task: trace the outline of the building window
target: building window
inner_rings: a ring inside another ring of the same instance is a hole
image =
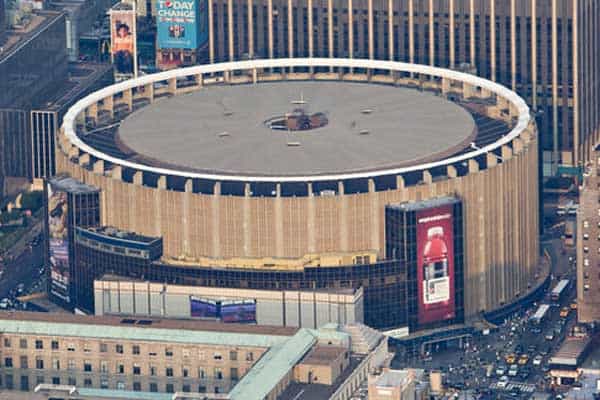
[[[165,373],[167,377],[172,377],[173,375],[173,368],[171,367],[167,367]]]
[[[182,369],[182,376],[185,377],[189,377],[189,367],[187,366],[183,366]]]
[[[206,393],[206,386],[202,385],[199,385],[198,390],[199,393]]]
[[[118,364],[117,367],[117,373],[120,374],[124,374],[125,372],[124,364]]]
[[[84,372],[92,372],[92,365],[90,361],[89,360],[85,360],[84,363]]]
[[[583,252],[586,253],[588,253],[589,252],[589,248],[586,246],[583,247]]]
[[[108,373],[108,365],[107,361],[104,361],[104,360],[100,362],[100,372],[103,373]]]
[[[85,343],[84,346],[84,352],[87,353],[91,352],[91,348],[90,348],[88,343]]]
[[[44,369],[44,363],[43,359],[39,358],[36,358],[36,369]]]
[[[58,359],[53,359],[52,362],[52,368],[55,370],[60,370],[60,360]]]
[[[184,358],[188,358],[190,356],[190,352],[189,349],[185,349],[185,347],[182,351],[182,355]]]
[[[20,342],[20,348],[22,349],[26,349],[27,347],[27,339],[20,339],[19,344]]]
[[[109,387],[109,381],[106,379],[102,379],[104,380],[101,380],[100,384],[100,388],[103,389],[108,389]]]
[[[253,353],[254,352],[249,352],[247,353],[246,354],[246,361],[252,361],[254,360]]]
[[[191,386],[189,384],[186,384],[182,385],[182,391],[185,393],[190,393],[191,391]]]
[[[173,351],[172,348],[166,348],[165,351],[165,356],[170,357],[174,356],[173,355]]]
[[[76,365],[76,361],[73,359],[68,359],[67,369],[70,370],[76,370],[77,366]]]
[[[12,374],[8,374],[6,375],[5,376],[5,381],[6,385],[5,385],[7,389],[13,389],[13,376]]]
[[[149,368],[149,372],[151,376],[156,376],[156,367],[152,365],[150,365]]]
[[[201,361],[205,360],[205,355],[204,351],[200,351],[202,350],[198,351],[198,360]]]
[[[20,368],[23,369],[27,369],[28,367],[28,360],[27,356],[20,356]]]
[[[27,375],[22,375],[20,378],[20,387],[21,391],[29,391],[29,380]]]
[[[10,338],[4,338],[4,347],[9,348],[11,347],[11,342]]]
[[[119,390],[125,390],[125,383],[122,381],[117,381],[116,385],[116,389]]]
[[[93,385],[92,380],[91,378],[85,378],[84,381],[84,387],[91,387]],[[108,389],[108,382],[106,382],[107,386]]]
[[[100,343],[100,352],[102,353],[106,353],[108,350],[108,345],[105,343]]]
[[[121,354],[123,354],[123,345],[119,344],[117,344],[115,348],[116,353]]]
[[[36,377],[36,385],[42,384],[45,383],[45,380],[43,375],[39,375],[37,376]]]
[[[198,377],[201,379],[205,379],[205,372],[203,368],[201,367],[199,368],[198,369]]]
[[[136,364],[134,364],[133,367],[133,374],[136,375],[140,375],[141,373],[141,369],[140,365]]]
[[[158,387],[157,383],[153,382],[152,381],[149,385],[149,391],[152,392],[158,392]]]
[[[38,349],[43,349],[43,341],[41,340],[35,340],[35,348]]]
[[[72,386],[76,386],[76,379],[73,377],[68,377],[68,385]]]
[[[141,354],[140,353],[140,346],[138,345],[134,345],[132,348],[132,354],[137,355]]]
[[[219,368],[215,368],[214,371],[214,378],[217,380],[221,380],[223,379],[223,375],[221,369]]]
[[[166,393],[174,393],[174,385],[171,383],[167,383],[166,386],[166,390],[165,388]]]
[[[6,357],[4,360],[4,366],[7,368],[12,368],[13,366],[13,361],[11,357]]]
[[[74,343],[69,343],[67,346],[67,351],[71,352],[75,352],[75,347]]]
[[[238,369],[234,367],[230,369],[230,376],[231,380],[239,380]]]
[[[133,382],[133,391],[141,391],[141,383],[139,382]]]
[[[59,350],[59,342],[55,340],[54,340],[52,341],[51,342],[51,349],[54,350]]]
[[[55,385],[60,385],[60,378],[58,377],[52,377],[52,384]]]
[[[216,360],[222,360],[222,355],[219,353],[214,353],[213,357],[215,361]]]
[[[237,361],[237,351],[230,351],[230,360],[233,361]]]

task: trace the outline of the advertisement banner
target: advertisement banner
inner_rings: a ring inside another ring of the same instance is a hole
[[[453,205],[447,205],[423,210],[417,212],[417,280],[419,305],[418,314],[418,320],[420,324],[425,324],[455,318],[454,267]]]
[[[196,49],[204,45],[208,39],[208,0],[157,0],[157,44],[159,49]]]
[[[256,300],[244,300],[242,301],[221,301],[221,318],[224,323],[256,323]]]
[[[194,318],[198,318],[217,319],[218,315],[217,302],[212,300],[200,298],[194,296],[190,296],[190,315]]]
[[[115,74],[117,80],[121,80],[133,77],[135,73],[136,65],[136,15],[134,10],[118,10],[114,9],[110,11],[111,31],[111,57],[115,70]]]
[[[50,292],[67,303],[70,303],[69,288],[69,254],[68,231],[68,205],[66,192],[54,190],[53,186],[48,183],[48,218],[49,238],[50,284]]]

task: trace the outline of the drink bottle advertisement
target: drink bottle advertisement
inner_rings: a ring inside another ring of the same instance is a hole
[[[455,317],[454,260],[453,213],[452,205],[447,205],[420,211],[417,214],[417,262],[418,268],[417,277],[418,295],[419,301],[418,320],[420,324],[424,324],[451,319]]]

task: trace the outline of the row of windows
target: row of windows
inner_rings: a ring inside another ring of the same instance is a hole
[[[184,383],[180,385],[170,382],[162,385],[157,382],[150,382],[144,386],[142,382],[136,381],[132,382],[130,389],[124,381],[116,381],[112,388],[108,379],[101,379],[98,386],[102,389],[108,389],[140,391],[145,390],[151,392],[160,392],[173,393],[180,388],[182,392],[190,393],[195,390],[199,393],[204,393],[208,392],[209,388],[206,384],[198,384],[196,387],[188,383]],[[74,377],[69,377],[66,379],[59,377],[50,377],[47,382],[55,385],[66,384],[70,386],[78,386],[78,379]],[[4,377],[4,385],[0,376],[0,385],[10,390],[15,389],[14,378],[12,374],[6,374]],[[19,389],[23,391],[27,391],[31,390],[29,376],[21,374],[19,382]],[[223,393],[227,391],[227,387],[215,385],[211,387],[214,393]],[[94,386],[92,378],[84,378],[82,383],[83,387],[90,388]],[[40,375],[35,377],[35,385],[47,383],[46,377]]]
[[[34,339],[34,346],[36,350],[43,350],[45,347],[44,340],[40,339]],[[114,352],[118,354],[125,354],[125,348],[123,344],[114,344]],[[130,354],[135,355],[141,355],[141,350],[140,345],[132,345]],[[27,338],[20,338],[18,342],[21,349],[27,349],[29,345]],[[56,340],[50,341],[50,349],[57,351],[61,349],[60,343]],[[106,343],[99,343],[99,353],[105,353],[109,352],[109,345]],[[232,349],[229,353],[229,360],[234,361],[238,361],[238,351]],[[164,357],[174,357],[174,350],[170,347],[164,349]],[[12,338],[5,337],[3,343],[5,348],[12,348]],[[250,362],[254,361],[254,356],[253,352],[245,352],[245,360]],[[191,350],[183,348],[182,351],[182,357],[187,358],[191,357]],[[214,352],[212,356],[213,360],[223,360],[223,355],[219,352]],[[72,352],[76,352],[76,347],[74,343],[67,343],[67,351]],[[205,351],[199,350],[197,354],[198,360],[206,360]],[[86,353],[93,352],[90,345],[85,344],[82,350]],[[153,351],[148,353],[149,356],[156,356],[159,354]]]
[[[130,371],[127,371],[125,365],[121,363],[115,364],[115,368],[112,371],[108,361],[100,361],[99,365],[95,368],[92,361],[85,360],[81,363],[83,372],[98,372],[108,374],[118,374],[122,375],[130,372],[133,375],[141,375],[144,371],[147,375],[154,376],[159,376],[158,367],[148,364],[147,369],[139,364],[134,363]],[[212,375],[209,375],[207,370],[201,367],[197,369],[197,376],[192,376],[192,369],[188,366],[181,367],[181,376],[185,378],[189,377],[196,377],[200,379],[207,379],[224,380],[224,374],[221,368],[215,367],[212,371]],[[35,369],[43,370],[49,366],[42,357],[35,357]],[[29,361],[27,356],[19,356],[19,369],[30,369]],[[4,368],[12,368],[16,367],[13,357],[4,357]],[[233,367],[229,369],[229,376],[231,380],[235,380],[239,379],[239,375],[238,368]],[[69,359],[67,362],[67,370],[73,371],[78,369],[77,360]],[[175,377],[173,366],[167,366],[164,370],[164,376],[169,377]],[[60,359],[51,359],[51,365],[52,369],[57,370],[61,369]]]

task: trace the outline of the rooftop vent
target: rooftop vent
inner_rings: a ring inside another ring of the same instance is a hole
[[[361,130],[359,132],[360,135],[369,135],[370,133],[370,131],[365,129]]]
[[[301,143],[299,142],[287,142],[287,146],[290,147],[297,147],[301,146]]]
[[[360,113],[365,114],[370,114],[374,111],[372,110],[374,109],[366,108],[360,111],[362,112]]]
[[[216,136],[221,137],[229,137],[230,135],[230,133],[226,131],[218,133],[218,135]]]

